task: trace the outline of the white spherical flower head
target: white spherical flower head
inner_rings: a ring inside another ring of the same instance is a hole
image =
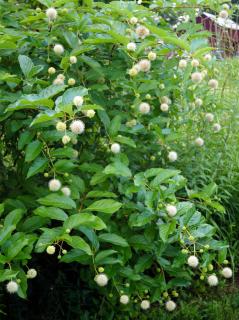
[[[221,272],[223,277],[229,279],[227,278],[231,278],[233,273],[232,274],[232,269],[228,267],[224,267],[226,268],[223,268]]]
[[[179,65],[178,65],[180,69],[183,69],[187,67],[187,61],[184,59],[183,59],[179,61]]]
[[[66,187],[62,187],[61,190],[64,195],[68,197],[70,197],[71,193],[71,192],[70,188],[65,186]]]
[[[69,58],[71,64],[76,64],[77,62],[77,57],[75,56],[70,56],[70,60]]]
[[[209,286],[217,286],[218,284],[218,279],[216,275],[210,275],[210,277],[209,275],[207,279]]]
[[[216,79],[212,79],[210,80],[209,80],[208,84],[210,88],[215,89],[219,88],[218,87],[218,81]]]
[[[27,272],[27,278],[32,279],[34,279],[37,275],[37,271],[36,270],[32,268],[33,269],[29,269]]]
[[[199,98],[196,98],[195,101],[195,105],[198,106],[202,106],[203,102],[203,100]]]
[[[170,162],[172,162],[176,161],[178,157],[177,152],[173,151],[170,151],[168,155],[168,158]]]
[[[139,61],[138,66],[140,71],[144,72],[148,72],[150,70],[151,66],[151,65],[150,61],[146,59],[143,59]]]
[[[221,129],[221,125],[219,123],[215,123],[213,126],[213,131],[215,132],[219,132]]]
[[[136,44],[133,42],[131,42],[127,44],[127,50],[130,51],[135,51],[136,49]]]
[[[170,300],[166,302],[165,305],[166,310],[170,312],[174,311],[176,308],[176,303],[174,301]]]
[[[223,4],[222,7],[224,10],[229,10],[230,8],[231,7],[227,4]]]
[[[50,67],[48,70],[48,73],[51,74],[55,74],[56,70],[54,67]]]
[[[82,96],[75,96],[73,100],[73,104],[77,107],[79,107],[83,105],[84,100]]]
[[[64,79],[59,78],[57,77],[53,82],[54,85],[63,85],[64,83]]]
[[[192,72],[191,79],[194,83],[200,83],[202,81],[203,77],[201,73],[199,72],[194,72],[193,74]]]
[[[198,60],[197,59],[193,59],[191,62],[192,67],[198,67],[200,64]]]
[[[162,82],[159,86],[160,89],[165,89],[165,86]]]
[[[66,129],[66,124],[64,122],[58,121],[60,122],[57,122],[56,126],[56,130],[59,131],[65,131]]]
[[[204,60],[207,61],[211,61],[212,59],[212,58],[211,54],[207,54],[204,56]]]
[[[211,113],[206,113],[205,118],[206,121],[211,122],[214,120],[214,115]]]
[[[173,217],[177,214],[177,210],[176,206],[172,205],[167,205],[166,208],[167,213],[169,217]]]
[[[142,310],[146,310],[150,308],[150,301],[148,300],[142,300],[140,306]]]
[[[101,274],[97,274],[94,279],[98,286],[99,285],[101,287],[106,286],[108,283],[108,278],[106,274],[102,273]]]
[[[55,8],[51,7],[52,8],[48,8],[46,11],[46,14],[47,18],[51,21],[55,20],[57,16],[57,12]]]
[[[113,143],[111,146],[111,151],[115,154],[120,153],[120,149],[121,150],[120,144],[116,143]]]
[[[138,73],[138,68],[134,67],[130,69],[129,72],[128,72],[131,77],[133,77],[137,75]]]
[[[162,103],[160,106],[161,111],[166,112],[168,112],[169,108],[169,105],[166,103]]]
[[[204,144],[204,140],[201,138],[199,137],[195,139],[195,144],[200,147],[202,147]]]
[[[48,184],[50,191],[58,191],[61,187],[61,182],[57,179],[51,179]]]
[[[148,103],[144,102],[143,102],[139,105],[139,109],[140,113],[144,114],[148,114],[150,111],[150,105]]]
[[[150,32],[149,31],[146,27],[142,26],[138,26],[136,29],[136,33],[139,38],[143,39],[148,36]]]
[[[17,292],[18,291],[18,287],[19,287],[16,281],[9,281],[6,286],[7,291],[12,294]]]
[[[227,19],[229,15],[227,11],[226,10],[222,10],[219,14],[219,17],[223,19]]]
[[[49,246],[48,246],[46,250],[47,254],[52,255],[54,254],[56,249],[55,246],[51,245]]]
[[[148,58],[151,62],[152,61],[156,60],[157,56],[156,53],[151,51],[151,52],[148,53]]]
[[[69,143],[71,140],[70,136],[66,135],[65,134],[62,138],[62,142],[64,145]]]
[[[93,118],[95,115],[95,111],[92,109],[86,111],[86,116],[89,118]]]
[[[187,261],[188,265],[193,268],[196,268],[198,266],[199,262],[198,258],[195,256],[193,255],[189,257]]]
[[[64,52],[64,47],[60,44],[56,44],[53,49],[56,54],[59,55],[63,54]]]
[[[71,86],[75,85],[76,82],[74,78],[70,78],[69,80],[68,78],[68,85],[72,85]]]
[[[131,17],[129,22],[131,22],[129,23],[133,25],[137,24],[138,20],[136,17]]]
[[[124,304],[125,305],[129,303],[129,297],[126,295],[121,295],[120,298],[120,303]]]
[[[85,128],[85,124],[80,120],[76,120],[74,121],[70,124],[70,128],[73,133],[76,134],[82,134],[84,132]]]

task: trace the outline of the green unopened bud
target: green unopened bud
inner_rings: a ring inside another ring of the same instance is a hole
[[[224,260],[223,263],[224,264],[228,264],[230,262],[228,260]]]
[[[101,274],[102,273],[104,272],[104,268],[103,267],[99,267],[98,270]]]
[[[204,280],[205,278],[204,274],[203,276],[202,274],[200,277],[200,280]]]
[[[208,270],[211,271],[214,269],[213,265],[211,264],[208,265]]]

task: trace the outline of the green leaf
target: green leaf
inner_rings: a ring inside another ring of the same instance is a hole
[[[35,134],[35,133],[30,131],[26,131],[22,133],[21,133],[20,137],[18,141],[18,150],[22,150],[26,144],[29,144],[33,138]]]
[[[71,209],[76,208],[76,205],[74,201],[70,198],[66,196],[65,196],[52,193],[50,194],[37,200],[39,203],[45,206],[49,206],[58,207],[64,209]]]
[[[83,212],[81,213],[80,213],[72,215],[65,221],[64,226],[67,229],[71,229],[75,228],[79,226],[84,226],[98,230],[101,230],[106,228],[106,226],[104,222],[98,217],[92,214]]]
[[[0,270],[0,282],[5,282],[3,281],[15,279],[19,272],[19,271],[7,269],[2,269],[4,270]]]
[[[58,208],[52,207],[47,207],[41,206],[34,210],[34,214],[38,215],[42,217],[49,218],[56,220],[63,221],[67,220],[68,216],[64,211]]]
[[[90,247],[85,241],[85,240],[78,236],[70,236],[65,239],[65,242],[71,246],[76,249],[79,249],[83,251],[89,255],[92,255],[92,252]]]
[[[27,173],[27,178],[29,178],[39,173],[44,171],[47,166],[48,162],[49,161],[45,158],[38,157],[33,163],[29,169]]]
[[[28,57],[24,55],[19,55],[18,59],[19,61],[20,67],[22,71],[26,78],[28,77],[31,71],[34,66],[34,65],[31,59]]]
[[[98,201],[97,201],[93,203],[88,207],[85,209],[83,210],[92,211],[102,212],[105,213],[112,214],[119,210],[121,207],[122,205],[123,204],[112,199],[103,199]]]
[[[176,227],[176,221],[172,221],[171,223],[167,223],[159,225],[159,229],[160,237],[161,238],[163,242],[167,242],[169,236],[175,231]]]
[[[121,125],[121,116],[117,115],[113,118],[113,119],[110,124],[109,130],[109,134],[112,138],[113,137],[117,135]]]
[[[95,262],[97,265],[101,264],[105,264],[104,263],[105,258],[106,258],[114,254],[118,253],[117,251],[109,249],[110,250],[104,250],[99,252],[95,257]]]
[[[152,188],[156,188],[161,184],[167,182],[169,178],[173,177],[179,174],[179,172],[178,170],[162,169],[161,169],[160,173],[158,173],[156,177],[151,181],[150,186]]]
[[[116,234],[110,233],[103,233],[105,234],[100,234],[98,237],[100,242],[105,242],[113,244],[119,246],[124,247],[128,247],[129,245],[127,241],[122,237]]]
[[[22,234],[22,235],[18,240],[14,240],[14,243],[9,243],[9,245],[7,249],[6,255],[9,260],[12,260],[28,243],[28,239],[26,238],[24,238],[24,234]],[[11,242],[11,239],[10,240]]]
[[[0,245],[2,245],[5,241],[11,237],[12,231],[16,229],[16,226],[14,225],[10,225],[6,227],[5,227],[0,230]]]
[[[136,148],[136,144],[135,144],[134,140],[133,140],[128,137],[123,136],[119,135],[116,137],[114,137],[114,141],[117,142],[121,143],[119,144],[124,144],[129,146],[133,148]]]
[[[129,168],[123,163],[119,161],[115,161],[115,162],[106,166],[103,172],[104,173],[109,175],[113,175],[127,177],[131,177],[132,175],[132,174]]]
[[[115,193],[107,191],[95,190],[93,190],[89,192],[86,196],[86,198],[109,198],[107,197],[111,198],[115,198],[118,196]]]
[[[45,251],[46,247],[50,245],[59,238],[62,234],[63,233],[63,229],[61,228],[56,228],[50,229],[46,228],[42,228],[43,232],[40,237],[39,237],[35,247],[36,252],[40,253],[44,251]]]
[[[25,156],[25,160],[26,162],[30,162],[34,160],[40,153],[42,149],[43,145],[41,141],[36,140],[27,145]]]
[[[4,211],[4,203],[0,203],[0,216]]]
[[[4,226],[7,227],[13,225],[17,225],[19,221],[20,221],[22,217],[24,212],[23,209],[16,209],[7,214],[7,216],[5,218],[4,222]]]
[[[88,90],[85,88],[81,86],[77,87],[76,87],[68,89],[65,91],[62,97],[61,103],[64,105],[73,104],[73,100],[75,96],[82,96],[82,97],[88,94]]]

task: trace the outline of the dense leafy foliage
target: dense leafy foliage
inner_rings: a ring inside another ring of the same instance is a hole
[[[32,261],[32,255],[46,253],[57,255],[60,263],[77,263],[85,271],[82,279],[92,287],[103,286],[101,293],[114,304],[128,304],[127,297],[137,302],[142,309],[147,309],[150,303],[161,301],[170,312],[176,307],[171,300],[178,297],[177,289],[205,280],[212,286],[218,284],[214,273],[220,275],[227,256],[227,243],[218,240],[215,227],[210,225],[198,208],[195,198],[204,201],[210,211],[223,212],[223,207],[217,202],[210,200],[216,186],[212,183],[200,193],[189,192],[186,180],[174,164],[177,159],[187,154],[188,159],[200,159],[207,137],[213,134],[219,142],[223,133],[219,124],[214,122],[209,114],[216,109],[216,90],[218,85],[205,35],[194,23],[195,10],[189,11],[188,21],[180,25],[180,37],[173,32],[166,20],[160,21],[160,16],[152,12],[160,8],[160,3],[148,9],[132,2],[112,2],[108,4],[85,1],[81,7],[74,1],[55,1],[55,9],[46,9],[52,6],[51,1],[40,0],[41,8],[33,8],[25,3],[12,4],[3,2],[0,48],[1,62],[0,151],[1,180],[0,281],[11,281],[7,289],[23,298],[27,297],[27,283],[33,276],[30,270],[38,268]]]

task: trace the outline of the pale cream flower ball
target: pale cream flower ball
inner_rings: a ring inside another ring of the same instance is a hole
[[[204,60],[207,61],[211,61],[212,59],[212,58],[211,54],[207,54],[204,56]]]
[[[61,190],[64,195],[68,197],[70,197],[71,193],[71,191],[69,187],[65,186],[66,187],[62,187]]]
[[[138,20],[136,17],[131,17],[129,21],[130,23],[130,24],[134,25],[137,24]]]
[[[129,296],[127,295],[121,295],[120,298],[120,303],[125,305],[129,303]]]
[[[55,74],[56,70],[54,67],[50,67],[48,70],[48,73],[52,75],[53,74]]]
[[[85,125],[83,121],[79,120],[74,120],[70,125],[70,127],[71,131],[75,134],[82,134],[85,130]]]
[[[200,147],[202,147],[204,144],[204,140],[201,138],[199,137],[195,139],[195,144]]]
[[[203,102],[203,100],[199,98],[196,98],[195,101],[195,105],[198,106],[202,106]]]
[[[58,122],[57,122],[56,126],[56,130],[59,131],[65,131],[66,129],[66,123],[60,121]]]
[[[69,58],[71,64],[76,64],[77,62],[77,57],[75,56],[70,56],[70,60]]]
[[[71,86],[75,85],[76,82],[74,78],[69,78],[68,81],[68,85],[72,85]]]
[[[95,115],[95,111],[92,109],[86,111],[86,116],[89,118],[93,118]]]
[[[150,34],[149,30],[145,27],[140,25],[140,27],[139,25],[136,29],[136,33],[139,38],[143,39],[149,35]]]
[[[49,190],[54,192],[60,190],[61,186],[61,182],[57,179],[51,179],[48,184]]]
[[[229,15],[228,11],[224,10],[222,10],[221,12],[220,10],[219,17],[223,19],[227,19]]]
[[[152,61],[156,60],[157,56],[158,55],[154,52],[152,51],[148,53],[148,58],[151,62]]]
[[[227,278],[231,278],[233,273],[232,274],[232,269],[228,267],[224,267],[226,268],[223,268],[221,272],[224,278],[229,279]]]
[[[64,83],[64,79],[60,78],[57,77],[53,82],[54,85],[63,85]]]
[[[148,103],[144,102],[143,102],[139,105],[139,109],[140,113],[144,114],[148,114],[150,111],[150,105]]]
[[[135,51],[136,49],[136,44],[133,42],[131,42],[127,44],[127,50],[130,51]]]
[[[150,301],[148,300],[142,300],[140,305],[142,310],[146,310],[150,308]]]
[[[166,302],[165,305],[166,310],[170,312],[174,311],[176,308],[176,303],[174,301],[170,300]]]
[[[178,65],[180,69],[183,69],[187,67],[187,60],[183,59],[182,58],[179,62],[179,65]]]
[[[37,271],[33,268],[32,268],[28,270],[27,273],[27,278],[32,279],[34,279],[37,275]]]
[[[69,143],[71,140],[70,136],[66,135],[65,134],[62,138],[62,142],[64,145]]]
[[[199,262],[198,258],[195,256],[193,255],[189,257],[187,261],[188,265],[193,268],[196,268],[198,266]]]
[[[103,287],[107,285],[108,283],[108,278],[106,274],[102,273],[101,274],[97,274],[94,279],[98,286],[99,285],[101,287]]]
[[[177,214],[177,210],[176,206],[172,205],[171,206],[170,204],[166,206],[166,209],[168,216],[173,217]]]
[[[177,160],[178,158],[177,152],[173,151],[170,151],[168,154],[168,158],[170,162],[173,162]]]
[[[138,68],[134,67],[130,69],[129,72],[128,72],[131,77],[133,77],[137,75],[138,73]]]
[[[56,249],[55,246],[51,245],[49,246],[48,246],[46,250],[47,254],[52,255],[54,254]]]
[[[120,144],[116,143],[114,143],[111,145],[111,149],[112,153],[116,154],[120,153],[121,149],[121,148]]]
[[[200,64],[198,60],[197,59],[193,59],[191,62],[192,67],[198,67]]]
[[[161,111],[166,112],[168,112],[169,108],[169,105],[166,103],[162,103],[160,106]]]
[[[201,73],[199,72],[194,72],[193,74],[192,72],[191,78],[194,83],[200,83],[202,81],[203,77]]]
[[[213,126],[213,131],[215,132],[219,132],[221,129],[221,125],[219,123],[215,123]]]
[[[11,281],[8,282],[6,286],[7,291],[11,294],[16,293],[18,290],[19,286],[16,281],[11,280]]]
[[[205,120],[209,122],[213,122],[214,118],[214,115],[211,113],[206,113],[205,118]]]
[[[140,71],[144,72],[148,72],[150,70],[151,66],[151,65],[150,61],[146,59],[143,59],[139,61],[138,66],[140,70]]]
[[[46,11],[46,14],[47,18],[51,21],[55,20],[57,17],[57,10],[55,8],[51,7],[52,8],[48,8]]]
[[[79,107],[83,105],[84,100],[82,96],[75,96],[73,100],[73,104],[77,107]]]
[[[64,52],[64,47],[60,44],[56,44],[53,49],[56,54],[58,55],[62,55]]]
[[[215,89],[219,88],[218,87],[218,81],[216,79],[212,79],[210,80],[209,80],[208,84],[210,88]]]
[[[216,275],[210,275],[210,277],[209,275],[207,279],[209,286],[217,286],[218,284],[218,279]]]

